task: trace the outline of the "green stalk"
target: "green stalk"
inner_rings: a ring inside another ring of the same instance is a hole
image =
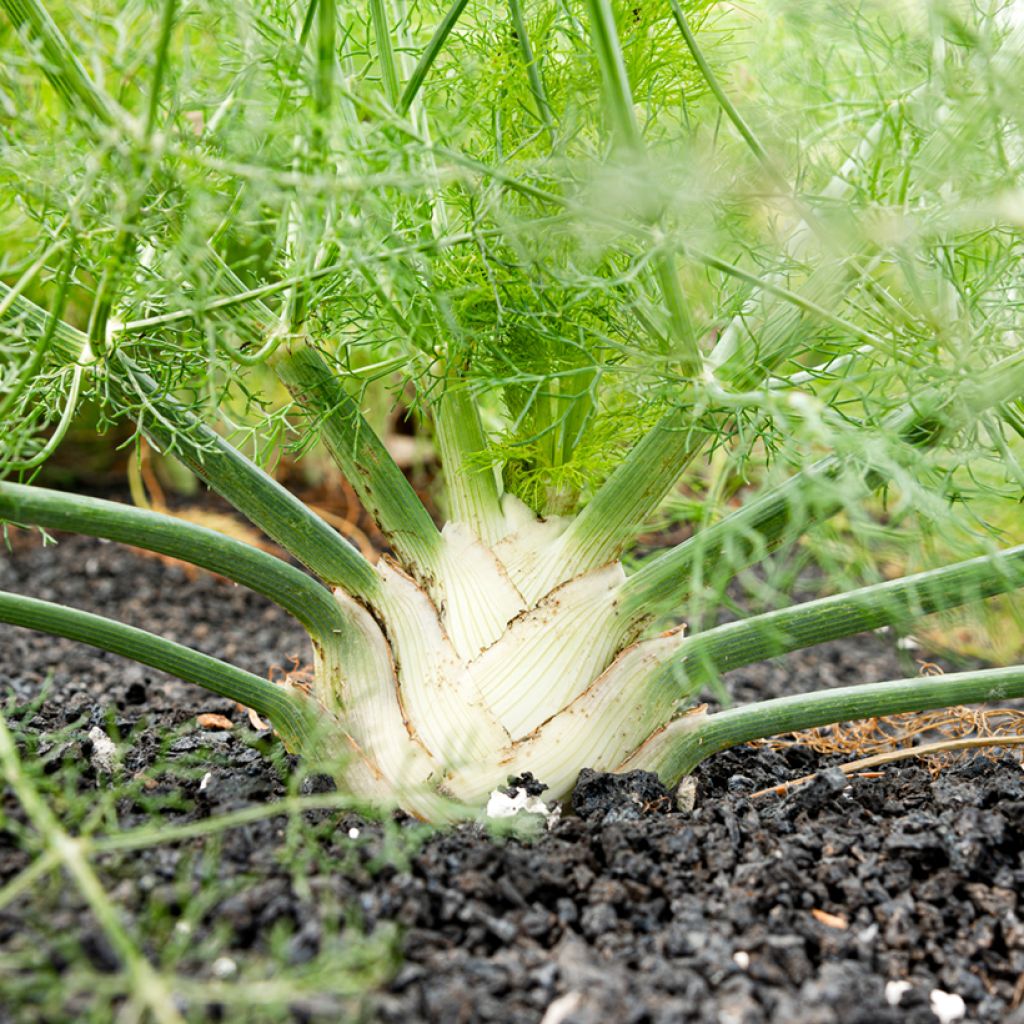
[[[653,259],[654,272],[667,308],[669,334],[675,346],[673,354],[683,375],[697,377],[703,368],[703,357],[696,341],[696,334],[679,278],[674,255],[670,252],[659,252]]]
[[[97,86],[89,76],[45,7],[39,0],[0,0],[5,11],[18,32],[26,31],[30,38],[38,44],[44,59],[43,70],[50,83],[62,98],[73,115],[80,116],[83,108],[92,116],[108,126],[123,121],[124,116],[114,101]]]
[[[384,93],[389,105],[394,108],[399,100],[399,78],[393,50],[384,0],[370,0],[369,5],[370,15],[377,47]]]
[[[372,604],[379,591],[379,580],[373,567],[350,544],[306,506],[170,396],[119,352],[114,356],[126,372],[124,379],[109,372],[105,381],[118,400],[132,409],[140,404],[150,415],[140,416],[146,434],[158,449],[175,455],[252,522],[326,582]],[[89,351],[86,335],[61,320],[55,320],[24,296],[16,296],[3,320],[21,319],[37,330],[53,332],[52,352],[64,360],[85,363]],[[11,289],[1,286],[0,296],[9,296]]]
[[[643,142],[635,116],[633,99],[610,0],[587,0],[587,4],[593,47],[597,58],[604,87],[605,98],[608,104],[608,118],[621,146],[640,155],[643,151]]]
[[[143,406],[135,415],[148,439],[161,451],[175,456],[264,532],[311,569],[321,580],[371,604],[379,594],[379,579],[372,565],[350,544],[304,504],[158,386],[158,384],[118,353],[116,357],[125,370],[125,380],[109,373],[106,381],[120,403],[128,408]]]
[[[149,632],[89,613],[28,597],[0,591],[0,621],[89,644],[168,673],[249,707],[270,720],[291,751],[311,755],[317,748],[316,741],[322,730],[316,709],[307,699],[244,670]]]
[[[145,138],[150,138],[156,127],[160,95],[167,62],[167,55],[174,22],[177,0],[165,0],[161,18],[160,31],[154,63],[154,70],[145,126]]]
[[[556,470],[569,464],[595,411],[595,394],[600,372],[592,365],[582,365],[575,369],[564,368],[552,379],[534,388],[528,411],[529,429],[534,450],[531,462],[536,468]],[[571,515],[579,505],[580,487],[577,479],[563,478],[557,482],[550,480],[536,496],[541,500],[536,510],[542,517]]]
[[[775,549],[796,540],[811,524],[831,517],[850,501],[831,493],[831,484],[855,462],[831,455],[801,470],[782,484],[765,492],[750,503],[668,551],[647,561],[623,586],[623,614],[647,617],[666,611],[686,596],[693,578],[704,578],[711,568],[724,565],[731,578]],[[916,448],[935,444],[950,433],[967,425],[989,409],[997,409],[1024,394],[1024,351],[997,362],[976,379],[953,393],[947,388],[936,388],[915,397],[912,405],[893,414],[884,426],[905,443]],[[863,465],[858,493],[866,495],[883,484],[888,477],[882,465]]]
[[[317,424],[325,445],[400,559],[422,579],[436,571],[441,536],[423,504],[376,434],[319,353],[309,345],[295,344],[279,351],[272,361],[276,373],[300,405]]]
[[[336,58],[336,27],[337,15],[334,0],[320,0],[317,10],[316,77],[315,106],[319,115],[325,115],[330,107],[333,94],[334,73]]]
[[[504,521],[494,469],[487,459],[488,445],[477,405],[469,391],[457,381],[450,381],[434,408],[434,422],[450,508],[450,519],[468,524],[488,547],[497,542],[504,533]]]
[[[434,32],[411,75],[397,105],[397,112],[402,115],[407,114],[425,79],[469,0],[455,0]]]
[[[1024,544],[1014,548],[891,581],[880,583],[715,627],[691,638],[680,649],[679,655],[692,683],[695,675],[702,679],[762,660],[840,638],[886,626],[906,624],[919,617],[1024,587]]]
[[[564,547],[569,577],[606,563],[618,557],[633,537],[638,527],[668,494],[688,464],[705,447],[709,434],[695,422],[692,407],[680,407],[670,411],[634,446],[568,528],[564,537]]]
[[[104,538],[168,555],[219,574],[268,597],[303,624],[315,642],[324,647],[345,627],[336,603],[326,589],[297,568],[250,545],[204,527],[166,515],[110,501],[0,481],[0,520]]]
[[[509,7],[514,30],[527,73],[528,79],[538,110],[539,116],[554,143],[555,134],[554,119],[538,61],[531,45],[523,14],[521,0],[509,0]]]
[[[628,616],[651,617],[669,609],[686,596],[694,579],[703,577],[716,567],[724,568],[731,578],[750,565],[763,559],[773,550],[797,539],[811,523],[825,520],[840,510],[844,504],[829,491],[843,463],[836,457],[830,456],[804,468],[782,484],[763,493],[746,505],[667,551],[646,561],[623,585],[623,613]],[[883,480],[879,477],[865,480],[863,491],[868,493]]]
[[[319,8],[318,0],[309,0],[305,13],[296,38],[297,43],[300,48],[305,46],[312,28],[314,18],[317,17]],[[298,62],[293,62],[290,68],[292,74],[297,74]]]
[[[643,141],[635,116],[633,99],[610,0],[587,0],[592,39],[601,74],[612,127],[622,149],[642,165],[646,162]],[[695,376],[700,372],[703,362],[672,254],[663,250],[658,252],[653,261],[654,270],[667,310],[671,338],[678,348],[677,356],[684,374]]]
[[[953,706],[1024,697],[1024,667],[1014,667],[905,679],[847,687],[779,698],[727,710],[702,718],[677,720],[682,728],[666,730],[663,741],[657,745],[652,767],[666,782],[671,783],[690,773],[704,760],[713,754],[745,742],[841,722],[936,709]]]

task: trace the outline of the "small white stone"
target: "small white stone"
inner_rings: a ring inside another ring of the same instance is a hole
[[[356,827],[350,827],[348,830],[348,837],[353,840],[359,838],[360,834],[360,829]]]
[[[742,970],[746,970],[749,966],[750,962],[750,957],[748,953],[744,951],[736,951],[733,955],[733,960]]]
[[[921,643],[912,634],[896,639],[896,647],[901,650],[921,650]]]
[[[904,981],[890,981],[885,984],[884,997],[887,1004],[891,1007],[897,1007],[902,999],[903,994],[911,990],[913,986],[910,982]]]
[[[540,1024],[560,1024],[580,1007],[582,1000],[581,992],[571,991],[551,1001],[548,1005]]]
[[[205,791],[209,784],[212,779],[212,772],[207,772],[202,778],[200,782],[199,789],[200,792]]]
[[[677,809],[681,812],[686,813],[692,812],[696,804],[697,792],[697,785],[696,778],[692,776],[686,776],[680,782],[677,788],[675,796]]]
[[[497,789],[490,794],[486,810],[487,818],[512,818],[521,811],[526,813],[539,815],[545,819],[547,828],[551,828],[560,819],[561,809],[559,805],[549,808],[540,797],[529,795],[525,789],[517,788],[511,797]]]
[[[180,920],[175,923],[174,929],[177,934],[184,936],[191,934],[192,930],[192,926],[189,921]]]
[[[117,751],[116,746],[106,733],[97,726],[93,726],[88,733],[88,738],[92,745],[92,751],[89,762],[96,771],[110,775],[114,773],[117,763]]]
[[[211,972],[217,978],[223,980],[234,976],[237,972],[237,966],[234,960],[229,957],[224,956],[216,959],[211,966]]]
[[[950,1024],[963,1018],[966,1014],[966,1007],[963,999],[958,994],[948,993],[938,989],[933,989],[930,994],[929,1000],[931,1010],[942,1024]]]

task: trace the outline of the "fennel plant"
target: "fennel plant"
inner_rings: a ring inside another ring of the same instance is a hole
[[[692,705],[729,668],[1004,593],[1024,586],[1024,550],[990,536],[983,556],[716,625],[729,580],[777,565],[775,554],[840,512],[852,530],[870,529],[869,496],[884,491],[892,514],[943,529],[970,509],[975,466],[996,464],[1006,500],[1020,500],[1024,472],[1014,456],[1024,432],[1024,351],[1020,339],[1021,44],[1014,21],[952,5],[836,6],[812,23],[786,4],[744,19],[695,0],[617,5],[608,0],[432,4],[377,0],[355,9],[327,0],[233,4],[163,0],[156,21],[142,2],[86,11],[36,0],[0,0],[7,14],[3,81],[5,231],[0,516],[9,523],[80,532],[174,555],[267,595],[307,628],[315,662],[311,688],[285,687],[136,627],[18,594],[0,593],[0,620],[106,648],[234,699],[268,717],[287,746],[365,801],[436,819],[476,810],[506,777],[529,771],[564,798],[581,768],[648,768],[673,783],[716,750],[751,739],[843,720],[1024,695],[1024,666],[881,682],[708,712]],[[309,571],[215,532],[149,510],[44,488],[32,482],[85,401],[193,471]],[[321,442],[387,538],[392,552],[375,566],[262,468],[284,444],[300,453]],[[412,403],[441,455],[448,522],[439,529],[365,417],[367,397],[390,394]],[[635,538],[683,477],[707,489],[690,539],[622,565]]]

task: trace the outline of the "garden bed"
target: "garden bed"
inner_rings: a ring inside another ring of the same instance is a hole
[[[914,761],[846,782],[833,771],[781,797],[750,793],[831,764],[804,747],[738,750],[713,758],[700,769],[694,810],[620,821],[622,808],[584,820],[572,815],[535,840],[490,837],[473,825],[435,833],[405,818],[374,824],[345,809],[308,810],[223,828],[218,818],[296,792],[329,803],[329,779],[293,780],[279,748],[230,703],[152,671],[80,645],[4,626],[0,632],[1,689],[27,710],[8,712],[34,783],[71,832],[139,839],[92,855],[103,885],[150,961],[166,973],[189,1019],[338,1021],[347,1017],[386,1021],[617,1022],[926,1022],[955,1018],[962,998],[966,1021],[1024,1021],[1024,774],[1018,761],[971,758],[935,777]],[[204,574],[182,590],[182,569],[113,545],[75,537],[45,549],[23,533],[0,568],[0,587],[142,623],[263,675],[304,658],[304,633],[266,600]],[[117,958],[75,887],[54,872],[38,879],[0,912],[0,1021],[109,1020],[127,990]],[[914,674],[890,637],[868,634],[732,673],[730,685],[738,700]],[[5,791],[0,839],[0,887],[28,866],[40,847],[11,791]],[[108,770],[102,758],[105,735],[118,742]],[[191,823],[198,833],[190,838],[167,832]],[[185,592],[192,603],[182,608],[169,595]]]

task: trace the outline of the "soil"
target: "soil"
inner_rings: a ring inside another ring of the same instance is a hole
[[[682,812],[647,779],[615,780],[589,775],[559,825],[533,836],[491,835],[473,824],[436,832],[401,817],[376,822],[341,809],[267,818],[206,835],[93,857],[102,881],[145,954],[180,981],[182,1006],[190,1020],[564,1023],[667,1022],[842,1024],[955,1020],[979,1021],[1024,1023],[1024,773],[1018,760],[971,758],[935,777],[912,761],[852,781],[804,746],[781,751],[746,747],[714,757],[698,770],[694,809]],[[165,676],[82,646],[0,626],[0,694],[34,780],[70,831],[109,835],[153,824],[209,823],[226,812],[263,804],[296,789],[287,758],[232,705]],[[0,568],[0,587],[97,611],[155,630],[263,674],[307,657],[303,633],[265,600],[202,573],[190,582],[182,569],[110,544],[72,537],[45,548],[22,533]],[[122,1001],[117,958],[74,886],[52,875],[3,908],[0,919],[0,1021],[110,1020]],[[915,669],[890,637],[871,634],[732,673],[728,686],[739,700],[904,675]],[[9,787],[0,812],[0,887],[28,865],[41,847]],[[816,780],[783,796],[750,797],[755,790],[817,771]],[[97,768],[97,728],[118,741],[117,767]],[[271,978],[279,995],[240,1002],[247,986]],[[228,731],[199,727],[197,713],[222,714],[234,724]],[[330,779],[303,780],[300,792],[331,790]]]

